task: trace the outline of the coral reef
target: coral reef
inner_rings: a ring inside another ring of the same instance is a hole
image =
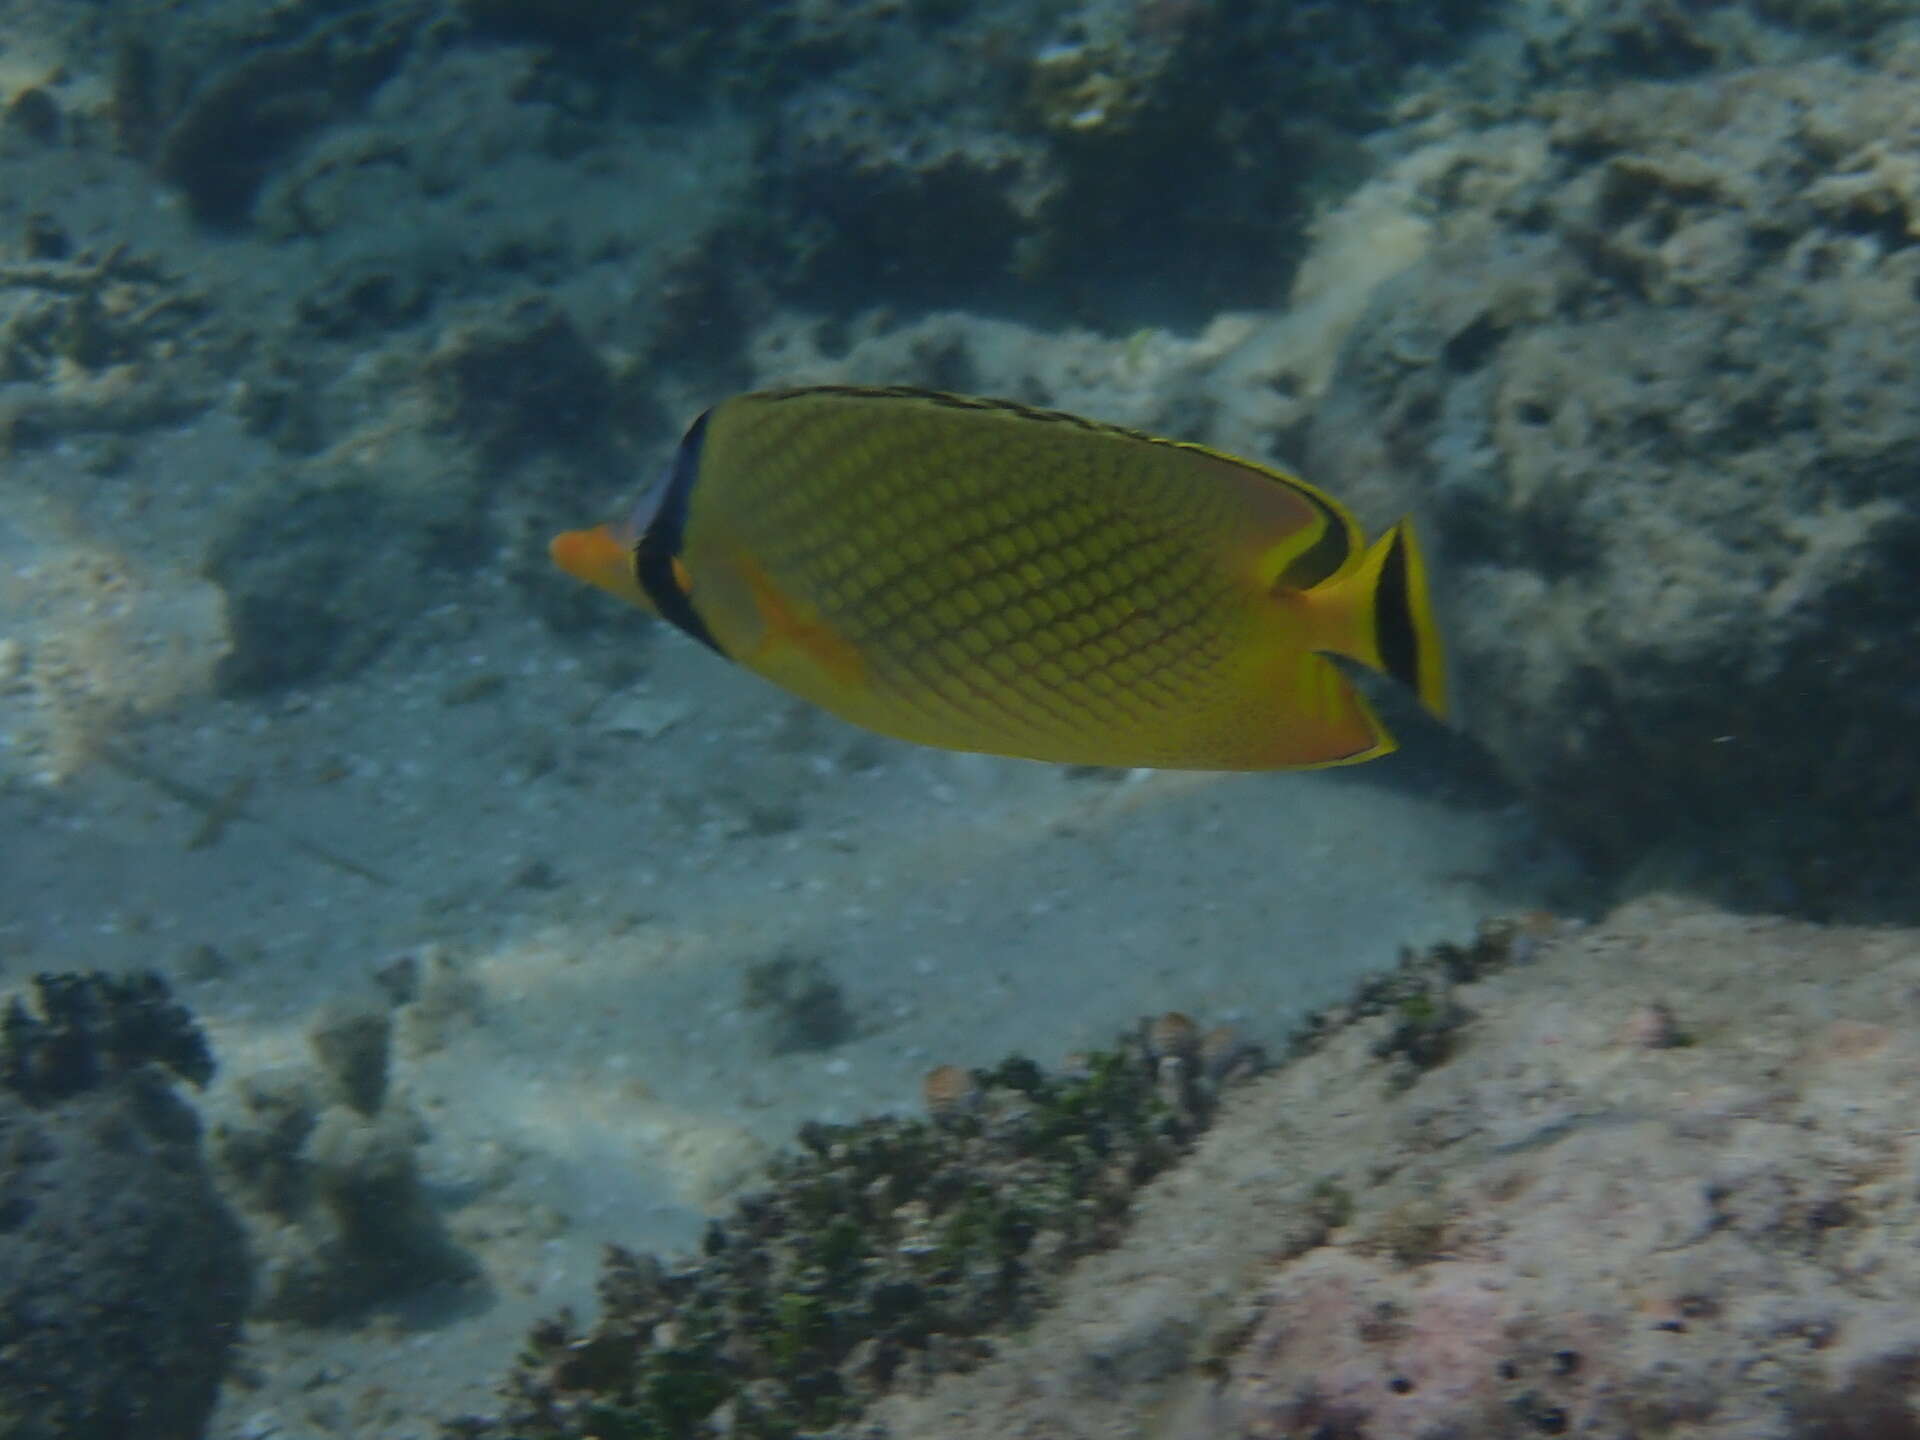
[[[76,252],[71,238],[54,218],[42,214],[28,233],[28,258],[0,265],[0,436],[10,447],[43,444],[55,437],[92,431],[133,432],[179,420],[201,408],[209,399],[197,377],[168,372],[167,360],[199,334],[212,300],[122,244],[104,254]]]
[[[1256,1073],[1259,1055],[1224,1032],[1205,1037],[1182,1015],[1142,1026],[1113,1050],[1082,1055],[1051,1076],[1022,1058],[974,1073],[947,1066],[928,1078],[929,1119],[887,1119],[803,1129],[800,1149],[773,1164],[767,1188],[745,1198],[707,1233],[702,1259],[671,1265],[615,1249],[601,1281],[603,1315],[585,1331],[564,1315],[537,1330],[499,1418],[469,1418],[449,1428],[467,1437],[784,1436],[851,1420],[877,1394],[977,1363],[994,1349],[988,1336],[1029,1323],[1071,1262],[1116,1240],[1138,1188],[1177,1159],[1212,1120],[1223,1086]]]
[[[1687,82],[1545,97],[1538,121],[1448,146],[1460,199],[1424,260],[1380,292],[1352,343],[1312,431],[1311,472],[1377,510],[1417,496],[1449,560],[1445,584],[1472,728],[1592,855],[1670,883],[1703,883],[1738,903],[1825,913],[1911,913],[1907,847],[1920,773],[1906,757],[1915,697],[1894,656],[1915,624],[1914,459],[1920,440],[1910,355],[1919,340],[1911,153],[1892,141],[1915,123],[1910,47],[1876,73],[1833,61]]]
[[[614,394],[613,379],[605,359],[587,342],[565,313],[543,299],[527,298],[508,304],[500,314],[473,321],[446,332],[428,361],[427,382],[436,418],[475,444],[493,464],[511,463],[545,447],[589,451],[606,445]]]
[[[1138,1198],[1134,1223],[1118,1246],[1077,1266],[1034,1329],[975,1371],[877,1401],[867,1425],[897,1440],[1093,1434],[1178,1440],[1404,1440],[1682,1433],[1708,1440],[1920,1434],[1919,1333],[1911,1309],[1920,1223],[1903,1089],[1920,1057],[1907,1025],[1920,973],[1920,934],[1754,921],[1663,899],[1641,902],[1592,927],[1533,919],[1409,960],[1303,1030],[1288,1062],[1241,1091],[1190,1156]],[[1408,995],[1445,996],[1474,1018],[1453,1033],[1447,1056],[1410,1079],[1395,1043]]]
[[[793,275],[810,288],[847,283],[874,299],[921,299],[967,285],[1028,290],[1041,279],[1077,298],[1179,267],[1183,317],[1271,295],[1311,213],[1310,196],[1330,178],[1314,171],[1329,160],[1351,167],[1353,137],[1382,116],[1406,67],[1458,47],[1487,7],[1475,0],[1446,5],[1263,6],[1091,1],[1057,10],[1001,4],[922,21],[931,33],[851,31],[846,65],[784,98],[765,188],[805,243]]]
[[[431,7],[420,3],[396,5],[309,3],[268,7],[207,6],[192,35],[179,35],[172,15],[160,20],[166,38],[139,24],[124,24],[118,35],[113,104],[119,139],[132,151],[149,155],[159,174],[181,188],[197,218],[210,225],[233,226],[246,222],[260,185],[294,148],[323,127],[345,116],[395,71]]]
[[[19,1440],[114,1440],[134,1433],[160,1440],[198,1440],[210,1413],[248,1293],[248,1261],[241,1230],[215,1191],[201,1157],[198,1118],[172,1088],[168,1073],[204,1085],[214,1066],[198,1027],[155,975],[47,974],[36,978],[32,1004],[12,998],[0,1027],[0,1336],[0,1431]]]
[[[480,38],[548,46],[558,61],[574,70],[600,109],[645,114],[723,99],[732,103],[751,103],[769,90],[789,89],[813,65],[835,63],[851,37],[877,29],[904,10],[937,8],[872,3],[765,5],[749,0],[712,0],[705,4],[631,3],[627,0],[452,0],[448,8]]]
[[[1261,6],[1245,0],[804,0],[772,5],[603,0],[16,0],[0,24],[0,441],[10,453],[0,497],[0,778],[34,777],[13,859],[50,891],[0,923],[4,954],[183,952],[239,1044],[262,1044],[349,951],[562,926],[592,980],[590,909],[671,930],[730,873],[665,886],[681,856],[781,854],[771,879],[808,871],[899,770],[829,728],[676,686],[643,627],[551,576],[540,545],[643,478],[694,412],[741,382],[856,378],[1001,391],[1301,466],[1367,512],[1425,509],[1466,680],[1464,721],[1615,870],[1807,911],[1911,913],[1912,692],[1916,169],[1912,0],[1389,0]],[[1014,1356],[1004,1327],[1033,1318],[1026,1418],[988,1431],[1218,1415],[1221,1433],[1677,1428],[1829,1438],[1910,1423],[1910,1155],[1881,1108],[1912,1087],[1900,988],[1849,991],[1851,948],[1780,961],[1795,932],[1738,931],[1744,964],[1706,944],[1704,993],[1628,922],[1616,949],[1496,939],[1410,962],[1307,1031],[1270,1100],[1143,1193],[1134,1180],[1192,1136],[1187,1078],[1232,1067],[1238,1044],[1172,1019],[1061,1076],[941,1068],[926,1080],[928,1119],[828,1132],[692,1266],[616,1265],[604,1320],[550,1329],[512,1404],[553,1433],[820,1425]],[[48,1383],[0,1432],[187,1434],[224,1357],[243,1262],[154,1059],[197,1081],[205,1062],[162,999],[62,981],[0,1023],[0,1286],[11,1376]],[[283,1394],[380,1339],[366,1312],[472,1293],[429,1177],[478,1173],[489,1100],[424,1075],[494,1060],[479,976],[497,1025],[552,939],[466,966],[425,945],[382,973],[393,1008],[323,1014],[308,1061],[218,1089],[221,1171],[265,1254],[260,1369]],[[746,996],[779,1072],[867,1084],[865,1041],[930,981],[879,982],[816,930]],[[217,855],[162,853],[183,817],[154,793],[193,806],[194,846],[230,821],[313,815],[405,882],[350,914],[324,874],[267,879],[239,829]],[[738,1129],[689,1122],[727,1094],[638,1096],[644,1063],[607,1089],[687,1204],[712,1204],[759,1155]],[[517,1294],[550,1296],[563,1246],[512,1252],[469,1210],[459,1224]],[[1059,1261],[1123,1235],[1120,1211],[1167,1215],[1075,1279]],[[1048,1138],[1046,1116],[1079,1105],[1107,1154]],[[569,1191],[573,1237],[616,1185]],[[628,848],[656,819],[691,843]],[[429,1170],[415,1106],[440,1132]]]

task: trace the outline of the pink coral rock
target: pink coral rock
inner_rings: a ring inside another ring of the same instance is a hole
[[[1442,1000],[1468,1018],[1443,1059],[1413,1074],[1382,1045],[1405,1019],[1390,985],[1331,1017],[1309,1053],[1239,1093],[1189,1160],[1144,1190],[1126,1243],[1081,1265],[1057,1310],[982,1371],[881,1408],[890,1440],[1514,1440],[1553,1435],[1609,1440],[1913,1440],[1920,1434],[1920,1139],[1911,1115],[1920,1084],[1920,933],[1788,925],[1653,900],[1541,942],[1531,959],[1453,986]],[[1634,1041],[1635,1019],[1658,1005],[1672,1017],[1663,1045]]]

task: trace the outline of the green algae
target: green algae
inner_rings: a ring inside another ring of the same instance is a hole
[[[766,1188],[743,1198],[725,1220],[710,1224],[699,1258],[674,1265],[610,1249],[600,1285],[602,1317],[587,1330],[563,1315],[537,1330],[504,1392],[502,1415],[458,1421],[449,1432],[479,1440],[690,1440],[722,1433],[748,1440],[778,1440],[852,1420],[878,1395],[908,1379],[972,1366],[991,1352],[990,1335],[1018,1329],[1038,1315],[1072,1260],[1117,1241],[1137,1187],[1176,1161],[1211,1119],[1223,1080],[1204,1063],[1189,1021],[1178,1040],[1155,1044],[1148,1026],[1054,1074],[1019,1056],[971,1075],[970,1104],[938,1108],[930,1118],[882,1118],[844,1126],[808,1125],[794,1150],[771,1166]],[[1258,1069],[1240,1046],[1234,1079]]]

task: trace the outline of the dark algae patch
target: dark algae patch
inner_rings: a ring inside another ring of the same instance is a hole
[[[762,1015],[764,1037],[770,1054],[829,1050],[855,1037],[858,1028],[842,988],[816,957],[781,955],[749,966],[742,980],[743,1006]]]
[[[177,1079],[204,1086],[215,1067],[197,1022],[153,973],[68,972],[35,976],[30,995],[9,998],[0,1017],[0,1435],[9,1440],[195,1440],[204,1435],[248,1300],[250,1267],[245,1238],[206,1170],[196,1112],[176,1091]]]
[[[15,995],[0,1016],[0,1086],[37,1107],[91,1090],[148,1063],[156,1063],[199,1087],[213,1076],[214,1062],[200,1030],[186,1010],[172,999],[160,977],[148,971],[123,977],[94,973],[45,973],[34,977],[32,1004]]]
[[[1456,988],[1532,959],[1557,922],[1550,915],[1536,914],[1485,923],[1467,945],[1443,943],[1422,952],[1404,951],[1396,968],[1361,981],[1348,1003],[1310,1016],[1289,1040],[1287,1059],[1310,1055],[1330,1036],[1354,1021],[1384,1014],[1391,1015],[1395,1024],[1374,1044],[1375,1057],[1397,1063],[1390,1083],[1397,1089],[1409,1088],[1423,1073],[1445,1063],[1456,1054],[1475,1015],[1455,997]]]
[[[1183,1016],[1170,1015],[1143,1024],[1111,1049],[1078,1056],[1054,1072],[1017,1056],[988,1071],[941,1067],[926,1080],[929,1118],[880,1118],[846,1126],[808,1125],[795,1150],[773,1165],[767,1185],[708,1228],[699,1258],[672,1265],[613,1246],[600,1285],[602,1316],[587,1328],[565,1313],[534,1330],[496,1416],[455,1421],[446,1433],[478,1440],[688,1440],[705,1436],[788,1437],[844,1424],[889,1388],[977,1364],[993,1352],[990,1335],[1020,1328],[1038,1315],[1070,1262],[1119,1240],[1137,1188],[1176,1162],[1211,1121],[1222,1087],[1260,1068],[1258,1055],[1223,1031],[1204,1036]]]

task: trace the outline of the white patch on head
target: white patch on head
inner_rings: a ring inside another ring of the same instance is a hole
[[[654,523],[664,502],[676,469],[677,453],[676,458],[666,463],[626,512],[609,522],[609,528],[617,540],[625,547],[632,548]]]

